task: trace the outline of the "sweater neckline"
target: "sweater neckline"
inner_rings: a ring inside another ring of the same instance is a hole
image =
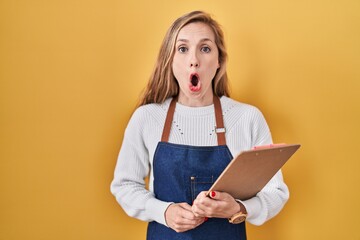
[[[177,114],[189,116],[203,116],[213,114],[211,115],[215,114],[214,105],[215,104],[207,105],[209,106],[197,107],[190,107],[182,104],[178,102],[176,104],[175,113]],[[222,102],[223,97],[221,97],[220,100]]]

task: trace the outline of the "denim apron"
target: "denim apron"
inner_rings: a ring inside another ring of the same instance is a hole
[[[157,199],[168,202],[174,202],[176,203],[187,202],[190,206],[201,191],[207,191],[232,159],[232,156],[226,144],[225,137],[225,129],[223,123],[222,113],[220,101],[218,97],[214,95],[214,101],[218,146],[191,146],[175,144],[168,142],[173,117],[177,99],[173,98],[169,108],[165,122],[162,138],[158,144],[154,156],[153,166],[154,182],[154,192]],[[208,220],[196,228],[185,232],[179,233],[175,232],[174,230],[154,221],[149,223],[147,233],[147,240],[199,240],[203,239],[210,240],[246,240],[245,222],[238,224],[230,224],[227,219],[215,218],[209,218]]]

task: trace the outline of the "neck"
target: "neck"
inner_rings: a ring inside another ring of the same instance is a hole
[[[180,92],[179,94],[178,101],[180,104],[191,107],[201,107],[208,106],[212,104],[213,104],[213,98],[214,96],[212,92],[203,96],[195,98],[193,97],[189,97],[184,94],[183,94]]]

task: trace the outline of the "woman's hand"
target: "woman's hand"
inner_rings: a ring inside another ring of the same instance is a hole
[[[197,217],[207,217],[212,218],[210,217],[223,218],[229,218],[236,213],[240,211],[240,206],[231,195],[225,192],[221,192],[213,191],[211,192],[209,197],[206,196],[207,191],[203,191],[196,198],[192,207],[193,214]]]
[[[198,226],[204,222],[204,217],[196,216],[194,214],[190,205],[186,203],[174,203],[176,204],[171,204],[167,209],[165,213],[165,219],[168,226],[177,232],[184,232],[188,230],[196,228]]]

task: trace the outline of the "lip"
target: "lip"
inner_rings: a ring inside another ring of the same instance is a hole
[[[189,87],[190,91],[195,92],[199,92],[201,89],[201,83],[199,74],[195,72],[196,73],[191,73],[189,79]],[[196,87],[194,84],[193,78],[196,77],[197,81],[196,82]]]
[[[194,77],[192,76],[196,76],[199,80],[200,79],[199,74],[195,72],[193,73],[191,73],[190,76],[190,80]]]

